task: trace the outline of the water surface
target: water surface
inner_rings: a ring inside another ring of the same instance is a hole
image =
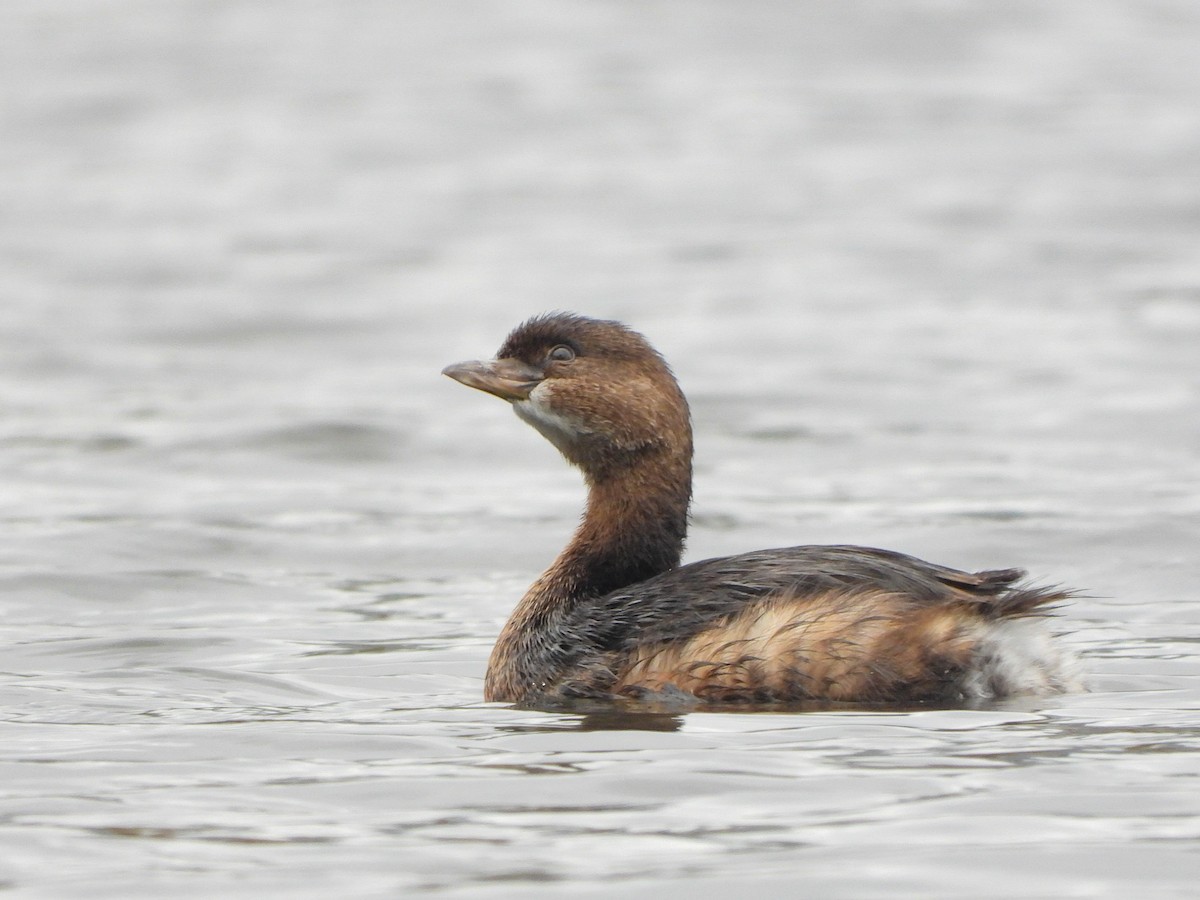
[[[1200,873],[1200,610],[1196,597],[1200,491],[1200,15],[1189,2],[1053,4],[605,2],[257,4],[116,2],[15,3],[0,41],[0,710],[0,884],[13,896],[230,897],[807,895],[829,897],[1189,896]],[[520,318],[555,307],[630,320],[670,358],[694,406],[698,480],[689,558],[805,542],[880,544],[964,568],[1017,566],[1088,592],[1058,622],[1090,673],[1091,693],[980,709],[687,715],[549,714],[481,702],[482,667],[507,610],[571,532],[583,494],[576,474],[503,406],[438,376],[445,363],[489,354]]]

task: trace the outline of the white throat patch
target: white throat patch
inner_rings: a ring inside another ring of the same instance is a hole
[[[581,435],[588,432],[580,427],[577,421],[553,411],[546,402],[548,390],[546,383],[536,386],[527,399],[514,401],[512,405],[518,417],[530,424],[561,451],[566,453],[568,447]]]

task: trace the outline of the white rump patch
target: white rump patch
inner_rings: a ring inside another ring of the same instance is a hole
[[[1045,695],[1084,690],[1075,655],[1055,643],[1043,619],[1020,618],[999,621],[981,626],[981,637],[976,649],[975,667],[962,682],[966,697],[983,700],[1016,696]]]

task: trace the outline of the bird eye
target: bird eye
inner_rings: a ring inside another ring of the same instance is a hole
[[[554,361],[567,362],[573,360],[576,356],[575,351],[570,347],[566,345],[558,345],[552,349],[548,355],[548,359]]]

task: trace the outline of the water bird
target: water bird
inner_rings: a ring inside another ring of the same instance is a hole
[[[456,363],[442,371],[454,380],[502,399],[582,471],[587,487],[586,513],[567,545],[520,599],[493,647],[484,682],[486,700],[550,708],[578,701],[684,700],[698,706],[825,703],[956,704],[1066,691],[1078,687],[1071,655],[1055,643],[1045,625],[1045,613],[1073,592],[1023,583],[1024,570],[1014,568],[966,573],[897,552],[860,546],[812,545],[755,551],[681,565],[692,491],[693,438],[688,404],[668,364],[643,336],[623,324],[565,312],[533,317],[510,332],[493,360]]]

